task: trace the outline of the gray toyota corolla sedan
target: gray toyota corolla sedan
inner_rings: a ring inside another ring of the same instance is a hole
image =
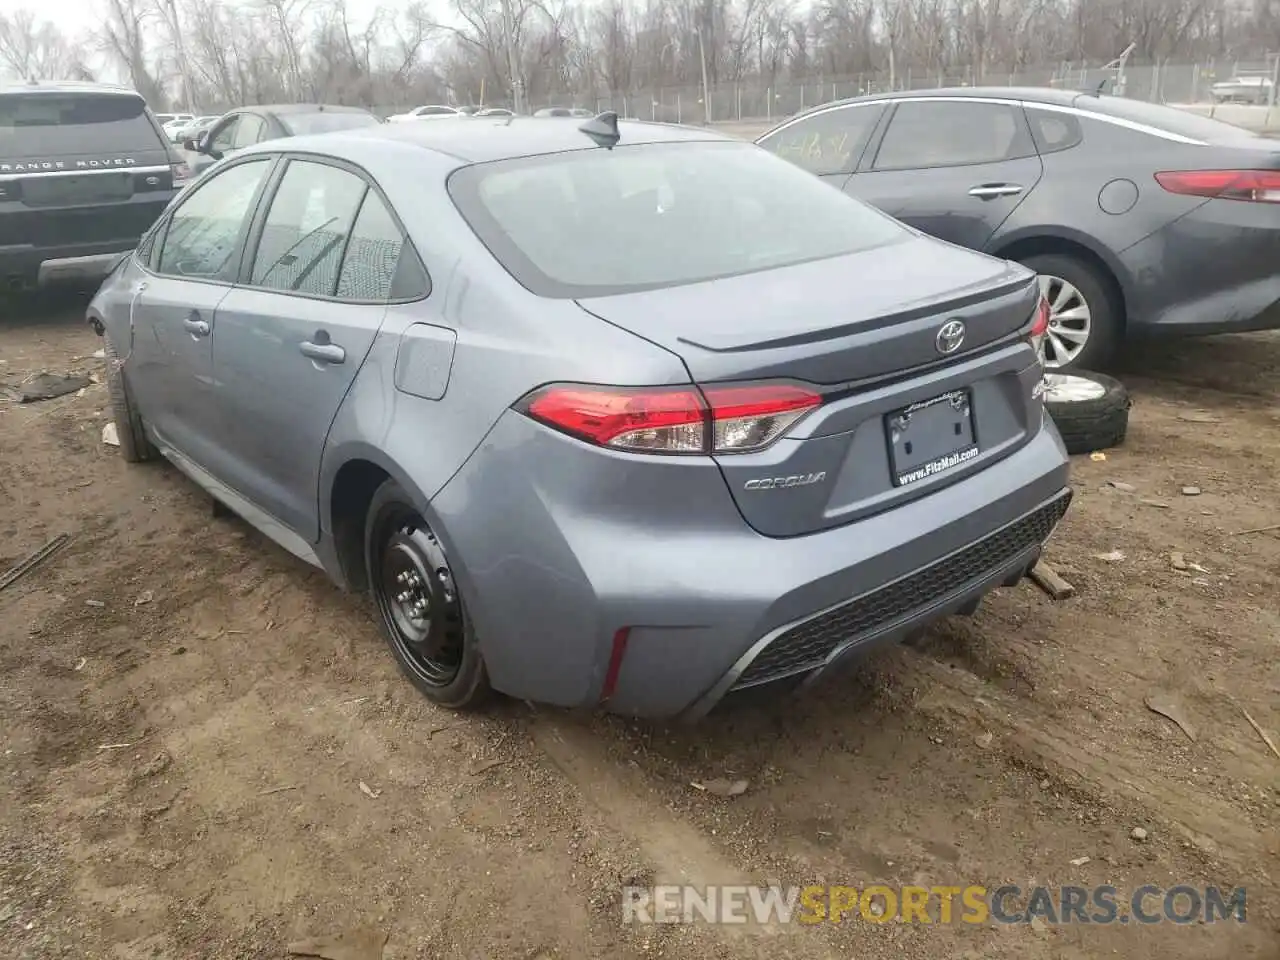
[[[133,254],[120,262],[89,307],[89,321],[104,335],[116,425],[128,460],[162,455],[272,539],[351,589],[371,592],[388,644],[407,675],[433,701],[456,708],[476,704],[491,690],[562,706],[596,706],[647,717],[699,716],[730,692],[785,679],[806,681],[872,640],[899,638],[948,613],[972,611],[985,592],[1023,577],[1069,504],[1067,456],[1043,408],[1039,349],[1049,318],[1034,274],[1023,267],[929,238],[757,147],[703,130],[631,122],[598,118],[393,125],[264,143],[233,156],[175,200]]]

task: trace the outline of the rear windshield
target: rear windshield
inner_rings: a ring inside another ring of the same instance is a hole
[[[158,136],[145,113],[145,102],[137,96],[109,95],[18,94],[0,96],[0,158],[48,158],[71,155],[119,155],[140,150],[161,149]]]
[[[294,135],[302,136],[377,125],[381,121],[371,114],[356,112],[317,112],[311,113],[286,114],[280,117],[286,128]]]
[[[843,255],[899,241],[912,236],[901,224],[754,144],[704,141],[585,150],[462,167],[449,178],[449,190],[459,210],[492,253],[521,284],[540,296],[563,298],[601,296],[718,279]]]
[[[1246,129],[1218,119],[1212,119],[1181,109],[1147,102],[1114,97],[1103,97],[1095,99],[1084,97],[1077,102],[1077,107],[1142,124],[1185,137],[1208,142],[1218,142],[1226,140],[1257,139],[1259,135]]]

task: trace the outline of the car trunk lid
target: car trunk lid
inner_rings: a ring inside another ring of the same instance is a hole
[[[715,456],[730,491],[747,523],[763,535],[785,537],[830,528],[931,493],[1008,455],[1041,428],[1040,365],[1023,335],[1029,330],[1039,298],[1035,277],[1022,267],[915,235],[908,241],[837,258],[711,282],[579,301],[583,309],[680,355],[694,381],[702,386],[781,379],[815,385],[825,400],[769,447],[757,452]]]
[[[1003,339],[1029,322],[1030,273],[1019,266],[913,234],[908,240],[836,258],[709,282],[578,301],[586,311],[679,354],[696,382],[749,378],[790,377],[821,385],[843,384],[896,374],[943,359],[936,342],[941,324],[956,317],[966,325],[963,341],[951,355],[953,360]]]

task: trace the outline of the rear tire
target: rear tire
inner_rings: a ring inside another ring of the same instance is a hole
[[[126,462],[137,463],[155,459],[158,453],[147,437],[128,388],[125,372],[115,346],[109,334],[104,332],[103,337],[106,378],[113,421],[115,425],[121,454]]]
[[[385,481],[375,492],[367,514],[365,536],[366,571],[381,629],[402,672],[429,699],[442,706],[459,710],[476,709],[489,700],[492,691],[476,639],[443,545],[404,491],[392,480]]]
[[[1080,371],[1064,374],[1051,370],[1046,376],[1045,406],[1058,429],[1068,453],[1075,455],[1086,454],[1119,446],[1126,438],[1131,400],[1128,390],[1118,381],[1102,374]]]
[[[1066,372],[1079,369],[1105,369],[1114,356],[1122,334],[1123,320],[1122,309],[1106,276],[1094,265],[1078,257],[1067,254],[1041,254],[1025,258],[1020,262],[1040,275],[1041,288],[1051,307],[1050,327],[1044,342],[1046,368]],[[1078,342],[1083,332],[1083,343]]]

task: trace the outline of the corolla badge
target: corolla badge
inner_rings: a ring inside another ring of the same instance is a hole
[[[958,319],[952,319],[945,323],[938,331],[935,338],[935,346],[939,353],[945,355],[951,354],[960,348],[964,340],[966,329],[964,322]]]
[[[822,471],[814,473],[802,474],[779,477],[759,478],[747,481],[744,485],[745,490],[768,490],[790,488],[810,485],[821,482],[826,479],[826,471]]]

